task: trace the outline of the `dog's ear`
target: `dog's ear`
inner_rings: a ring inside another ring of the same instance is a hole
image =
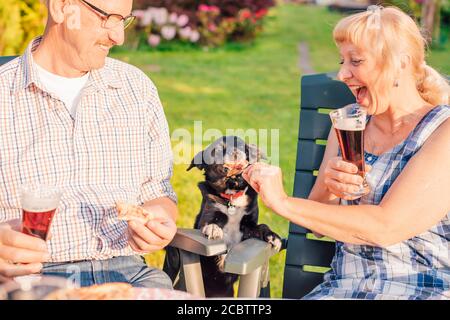
[[[203,158],[203,151],[201,151],[197,153],[192,160],[190,166],[188,167],[186,171],[188,171],[195,167],[196,167],[200,170],[201,170],[205,169],[206,165]]]
[[[267,160],[267,158],[263,151],[258,148],[255,144],[247,144],[245,145],[247,156],[248,154],[249,162],[250,163],[254,163],[260,161],[261,159],[266,160]]]

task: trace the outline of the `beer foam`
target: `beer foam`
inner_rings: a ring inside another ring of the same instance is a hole
[[[39,198],[31,196],[27,196],[22,199],[21,204],[23,209],[27,211],[38,212],[45,212],[50,211],[58,207],[59,203],[59,199],[47,199]]]
[[[52,210],[58,207],[60,202],[61,194],[60,192],[53,188],[45,188],[45,187],[33,189],[22,187],[21,194],[21,205],[23,209],[27,211],[38,212],[44,212]]]
[[[365,129],[365,123],[361,122],[361,120],[356,118],[336,118],[338,119],[333,119],[333,125],[335,129],[349,131],[360,131]]]

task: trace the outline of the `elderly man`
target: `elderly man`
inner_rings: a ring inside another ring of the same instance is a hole
[[[141,71],[134,67],[107,57],[110,47],[123,44],[125,29],[133,19],[131,15],[132,0],[47,0],[48,20],[44,35],[33,40],[23,55],[0,68],[0,281],[8,281],[14,277],[36,273],[78,278],[83,286],[112,282],[128,282],[134,286],[172,288],[170,278],[159,269],[148,267],[141,254],[160,250],[170,242],[176,232],[175,220],[177,216],[176,197],[169,181],[172,174],[172,160],[167,122],[155,86]],[[52,222],[50,238],[47,242],[21,233],[19,187],[24,184],[44,184],[62,188],[63,195],[59,208]],[[118,221],[115,203],[120,199],[143,206],[157,216],[148,223]]]

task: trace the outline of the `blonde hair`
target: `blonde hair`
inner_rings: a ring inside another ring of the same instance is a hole
[[[370,48],[381,64],[381,75],[375,84],[375,90],[379,96],[372,99],[376,107],[383,102],[383,97],[392,89],[401,66],[401,56],[405,54],[410,57],[413,71],[413,76],[416,80],[416,88],[423,99],[433,105],[448,104],[450,88],[448,81],[434,69],[426,64],[425,57],[426,42],[414,20],[398,8],[392,7],[370,6],[367,11],[351,15],[340,20],[333,30],[333,37],[337,45],[349,42],[360,48]]]

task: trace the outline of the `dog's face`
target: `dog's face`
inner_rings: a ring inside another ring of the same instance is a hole
[[[198,153],[193,159],[190,166],[187,170],[196,167],[205,172],[205,182],[215,191],[217,195],[222,194],[233,194],[244,190],[249,187],[242,175],[243,170],[249,165],[258,161],[264,157],[261,152],[256,146],[247,144],[241,139],[235,136],[225,136],[215,141],[204,150]]]

